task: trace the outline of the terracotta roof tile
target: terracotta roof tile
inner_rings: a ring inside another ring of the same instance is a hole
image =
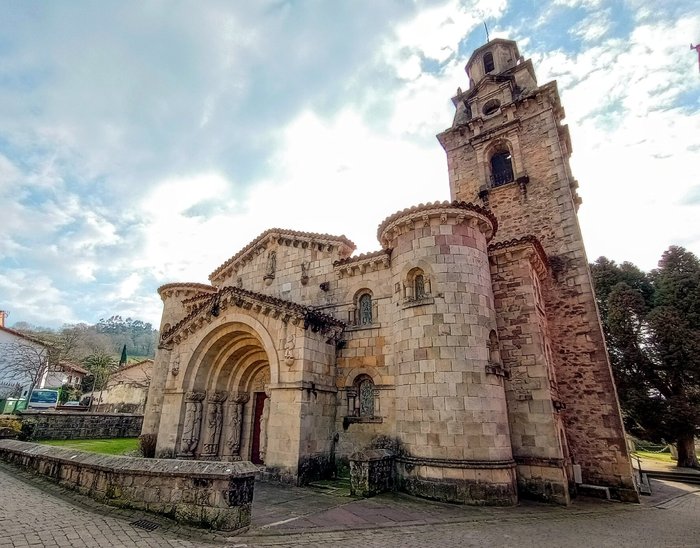
[[[369,252],[339,260],[333,262],[333,266],[340,266],[361,261],[367,259],[389,255],[391,255],[392,249],[390,248],[388,249],[382,249],[377,251]]]
[[[459,201],[437,201],[435,202],[429,202],[425,204],[422,203],[399,211],[389,216],[382,221],[378,227],[377,232],[377,238],[381,240],[381,235],[385,228],[394,221],[404,216],[422,211],[426,211],[438,208],[456,208],[474,212],[487,217],[493,226],[493,232],[494,236],[498,227],[498,221],[494,214],[489,210],[481,206],[469,202]]]

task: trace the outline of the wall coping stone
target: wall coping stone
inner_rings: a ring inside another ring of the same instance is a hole
[[[49,410],[21,410],[17,415],[29,417],[37,415],[45,416],[48,415],[74,415],[82,417],[100,416],[131,417],[129,416],[138,417],[143,417],[143,414],[123,413],[112,413],[91,411],[93,412],[66,410],[56,410],[53,409]]]
[[[394,458],[394,454],[391,450],[385,449],[367,449],[365,450],[356,452],[351,455],[349,459],[351,461],[365,462],[381,460]]]
[[[47,460],[57,462],[79,463],[98,470],[112,472],[116,471],[144,475],[156,476],[189,477],[195,476],[207,479],[227,479],[233,477],[253,477],[259,469],[254,464],[248,461],[224,462],[188,460],[156,459],[98,454],[15,440],[6,439],[0,441],[0,453],[7,452],[17,453],[40,457]]]

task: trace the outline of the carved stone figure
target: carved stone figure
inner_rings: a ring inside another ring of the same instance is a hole
[[[271,399],[271,391],[268,389],[264,390],[268,398],[264,401],[263,411],[260,418],[260,433],[259,452],[260,458],[264,463],[267,445],[267,429],[269,418]]]
[[[308,282],[309,278],[308,271],[310,265],[307,261],[302,261],[301,266],[301,284],[305,286]]]
[[[245,393],[239,393],[229,399],[229,403],[227,407],[225,428],[226,436],[226,442],[227,456],[232,460],[240,460],[240,453],[243,413],[244,404],[248,402],[250,398],[249,394]]]
[[[202,419],[202,402],[205,397],[205,392],[191,392],[186,395],[185,404],[185,414],[183,430],[181,439],[179,456],[183,458],[192,458],[199,442]]]
[[[228,396],[228,392],[220,392],[216,391],[208,400],[207,413],[207,429],[205,441],[201,457],[205,459],[210,458],[216,458],[218,455],[221,436],[223,423],[223,403]]]
[[[270,251],[268,254],[266,272],[263,278],[268,286],[275,277],[276,269],[276,251]]]
[[[295,358],[294,353],[295,343],[295,339],[294,334],[290,333],[287,337],[284,349],[285,349],[285,365],[290,366],[294,364]]]
[[[177,376],[179,374],[180,366],[180,354],[177,354],[172,362],[171,373],[173,376]]]

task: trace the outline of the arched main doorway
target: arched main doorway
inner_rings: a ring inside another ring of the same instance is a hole
[[[271,372],[268,347],[261,333],[248,324],[237,322],[218,327],[200,343],[193,354],[183,385],[186,391],[181,413],[181,430],[178,453],[180,457],[217,460],[249,460],[258,464],[264,464],[267,444],[267,427],[270,406],[269,391]]]

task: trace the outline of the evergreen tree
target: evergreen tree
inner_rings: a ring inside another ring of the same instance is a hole
[[[700,262],[696,256],[681,247],[673,246],[662,255],[658,268],[646,274],[630,263],[619,265],[601,256],[591,268],[610,356],[627,428],[632,432],[650,439],[674,441],[678,449],[678,466],[699,467],[694,448],[694,437],[700,433]]]

